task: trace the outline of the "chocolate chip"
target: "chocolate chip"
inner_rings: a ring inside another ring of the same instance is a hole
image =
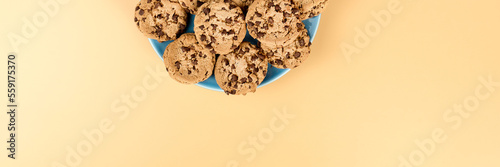
[[[296,8],[292,8],[292,13],[296,14],[299,10]]]
[[[134,19],[134,22],[138,22],[138,20],[136,16]]]
[[[163,31],[160,31],[156,34],[160,37],[162,36],[165,35]]]
[[[237,89],[238,87],[239,86],[235,83],[233,87],[233,88]]]
[[[193,54],[192,53],[191,58],[196,58],[196,56],[197,55]]]
[[[253,27],[254,25],[254,23],[250,22],[247,23],[249,27]]]
[[[257,21],[254,23],[258,26],[260,26],[261,22],[262,21]]]
[[[257,38],[261,38],[266,35],[264,34],[266,33],[261,32],[257,33]]]
[[[238,40],[238,36],[234,36],[233,39],[234,40]]]
[[[279,65],[283,65],[283,61],[279,60],[275,60],[275,64]]]
[[[250,77],[248,77],[248,82],[252,82],[254,80]]]
[[[182,2],[181,4],[183,7],[187,7],[185,3],[186,2]]]
[[[231,90],[230,94],[234,94],[232,95],[236,94],[236,90]]]
[[[180,24],[179,27],[180,30],[184,30],[186,27],[186,25],[182,24]]]
[[[227,19],[226,17],[225,22],[229,24],[232,22],[232,18],[230,17],[228,18]]]
[[[217,30],[215,29],[219,26],[215,24],[211,24],[211,25],[214,31],[215,30]]]
[[[139,14],[142,15],[144,14],[144,10],[142,9],[140,9]]]
[[[247,78],[244,78],[240,79],[240,82],[245,83],[247,80]]]
[[[178,61],[176,61],[175,64],[176,68],[179,70],[181,65],[182,64]]]
[[[278,5],[275,6],[275,11],[278,12],[282,11],[281,10],[281,7]]]
[[[191,74],[193,72],[190,70],[188,70],[188,74]]]
[[[213,54],[216,54],[215,50],[213,50],[209,51]]]
[[[269,2],[268,5],[268,7],[273,7],[274,6],[273,2]]]
[[[283,15],[285,17],[290,17],[292,15],[290,13],[284,12]]]
[[[291,58],[290,55],[289,51],[286,55],[286,58],[289,59]]]
[[[203,30],[205,27],[206,26],[203,25],[199,26],[199,28]]]
[[[257,18],[258,17],[262,17],[262,14],[258,13],[256,13]]]
[[[238,76],[234,74],[231,76],[231,81],[237,81],[238,80]]]
[[[269,17],[268,20],[268,22],[273,23],[274,21],[272,17]]]
[[[265,56],[264,55],[259,53],[260,54],[257,54],[258,57],[263,60],[265,59]]]
[[[172,19],[175,21],[173,22],[178,22],[178,15],[177,14],[173,14]]]
[[[230,10],[234,8],[236,8],[236,6],[232,4],[229,6],[229,8]]]
[[[139,10],[141,8],[138,6],[136,6],[135,11]]]
[[[235,34],[235,31],[233,30],[231,30],[227,33],[230,35]]]
[[[231,69],[236,69],[235,65],[233,64],[231,67]]]
[[[251,68],[255,68],[255,64],[249,64],[248,67]]]
[[[259,68],[254,68],[253,72],[255,73],[259,72]]]
[[[258,59],[258,57],[256,56],[252,56],[251,60],[254,61]]]
[[[204,46],[206,47],[204,48],[210,49],[214,48],[210,45],[208,44]]]
[[[211,37],[211,42],[215,43],[216,41],[215,37],[211,36],[210,39]]]
[[[229,60],[227,59],[223,59],[223,64],[224,62],[225,66],[228,66],[229,64]]]
[[[182,51],[185,52],[189,52],[191,49],[188,47],[181,47]]]
[[[303,38],[302,37],[299,41],[300,46],[305,46],[305,42]]]
[[[198,64],[198,60],[194,59],[196,60],[192,60],[192,62],[195,66],[196,65]]]
[[[200,38],[201,41],[206,41],[206,37],[207,39],[206,35],[201,35]]]
[[[286,23],[287,21],[287,19],[285,17],[282,21],[282,23]],[[287,27],[289,25],[284,26]]]
[[[301,53],[299,52],[295,52],[293,56],[296,58],[299,58],[301,55]]]
[[[207,15],[210,13],[210,9],[208,8],[204,8],[203,11],[204,14]]]

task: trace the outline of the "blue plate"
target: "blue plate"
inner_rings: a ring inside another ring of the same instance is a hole
[[[279,69],[274,67],[269,64],[268,71],[266,77],[263,81],[258,87],[261,87],[273,82],[287,73],[291,69]],[[316,34],[319,24],[321,15],[317,16],[303,21],[310,37],[310,41],[312,42]],[[212,75],[206,80],[202,82],[195,84],[201,87],[208,89],[222,92],[223,91],[216,82],[214,75]],[[154,39],[148,39],[155,51],[163,61],[163,54],[168,44],[173,41],[168,41],[161,43]],[[190,14],[189,18],[186,33],[194,33],[193,29],[194,25],[193,20],[194,22],[195,15]],[[247,32],[246,36],[244,40],[253,43],[251,44],[256,44],[258,41],[251,37]]]

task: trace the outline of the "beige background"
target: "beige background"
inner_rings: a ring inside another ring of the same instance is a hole
[[[334,0],[323,14],[319,30],[312,47],[312,54],[305,64],[272,84],[258,89],[257,93],[239,97],[229,96],[195,86],[179,84],[167,77],[150,83],[159,83],[158,87],[146,91],[147,95],[125,116],[112,105],[128,108],[120,102],[121,96],[143,88],[142,79],[152,76],[145,70],[160,68],[162,64],[145,37],[136,29],[133,20],[133,12],[136,0],[71,0],[65,4],[60,4],[60,10],[25,44],[18,49],[19,77],[18,150],[16,160],[6,159],[7,120],[5,112],[0,117],[1,154],[0,167],[54,167],[55,161],[67,167],[68,148],[73,149],[88,142],[82,131],[98,128],[101,120],[111,120],[112,129],[103,135],[103,141],[95,145],[75,166],[87,167],[188,166],[226,166],[232,159],[247,167],[296,166],[312,166],[397,167],[401,165],[400,157],[407,159],[413,154],[414,164],[429,167],[468,167],[472,166],[491,167],[500,165],[500,86],[491,91],[482,86],[478,78],[491,76],[494,81],[500,82],[500,52],[499,47],[500,31],[500,1],[494,0],[475,1],[469,0],[400,0],[400,13],[392,15],[388,26],[382,28],[360,52],[352,55],[349,62],[341,49],[341,43],[353,45],[357,27],[362,28],[376,20],[370,13],[386,9],[391,0]],[[1,1],[0,54],[5,55],[14,50],[7,37],[8,33],[21,34],[24,16],[29,19],[43,10],[37,3],[49,0]],[[467,118],[458,117],[463,122],[452,129],[456,122],[443,118],[455,104],[463,105],[464,100],[477,98],[474,91],[481,86],[480,93],[489,94]],[[429,141],[435,130],[443,132],[446,139],[440,143],[423,159],[417,159],[422,151],[414,141]],[[263,150],[258,150],[248,145],[248,139],[263,134]],[[294,114],[287,125],[282,126],[274,110]],[[237,150],[240,145],[256,151],[256,156],[248,162],[249,154]],[[1,88],[7,87],[3,73]],[[269,128],[275,126],[284,127],[273,132]],[[5,102],[7,97],[2,96],[0,101]],[[6,61],[0,67],[6,69]]]

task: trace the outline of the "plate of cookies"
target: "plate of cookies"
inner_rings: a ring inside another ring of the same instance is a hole
[[[259,88],[275,81],[292,69],[299,67],[309,57],[313,40],[318,28],[322,12],[328,4],[328,0],[141,0],[135,9],[135,16],[134,20],[139,30],[146,36],[155,51],[163,61],[170,77],[180,83],[187,84],[194,84],[212,90],[224,92],[229,95],[243,95],[254,92]]]

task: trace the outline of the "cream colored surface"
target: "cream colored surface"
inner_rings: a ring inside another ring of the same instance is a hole
[[[491,76],[494,81],[500,82],[500,51],[498,47],[500,36],[500,2],[495,0],[474,1],[432,0],[401,0],[399,9],[389,0],[343,0],[331,1],[322,18],[318,33],[313,43],[311,55],[304,64],[273,83],[261,88],[254,94],[236,97],[190,85],[180,84],[169,78],[153,78],[146,68],[165,70],[145,37],[138,31],[132,19],[137,0],[70,0],[31,38],[19,48],[19,81],[18,152],[16,160],[6,159],[6,113],[0,113],[0,138],[3,142],[0,154],[0,167],[51,167],[55,161],[66,166],[67,147],[73,149],[87,140],[82,131],[99,128],[100,121],[104,120],[103,130],[107,131],[102,140],[78,163],[79,167],[196,166],[225,166],[236,162],[246,167],[307,166],[321,167],[334,166],[373,167],[400,166],[400,155],[406,159],[416,150],[420,150],[414,141],[441,141],[419,166],[434,167],[450,166],[457,167],[481,166],[487,167],[500,166],[500,87],[484,87],[478,78]],[[48,0],[20,0],[16,1],[1,1],[0,53],[6,57],[13,49],[7,37],[8,32],[21,33],[24,17],[31,19],[33,15],[44,10],[37,4]],[[388,3],[393,13],[390,23],[371,38],[369,44],[347,59],[340,46],[353,45],[357,26],[361,29],[374,20],[371,11],[387,10]],[[463,105],[464,100],[481,98],[479,107],[467,114],[468,118],[458,117],[459,113],[448,115],[461,120],[461,124],[443,118],[454,105]],[[127,107],[120,99],[134,91],[143,90],[144,77],[150,87],[145,97]],[[276,116],[274,110],[286,110],[295,117]],[[249,144],[259,134],[263,135],[257,148]],[[0,87],[5,91],[6,81],[2,80]],[[2,62],[0,68],[6,70],[6,62]],[[6,97],[1,95],[2,102],[6,102]],[[124,114],[126,107],[131,112]]]

